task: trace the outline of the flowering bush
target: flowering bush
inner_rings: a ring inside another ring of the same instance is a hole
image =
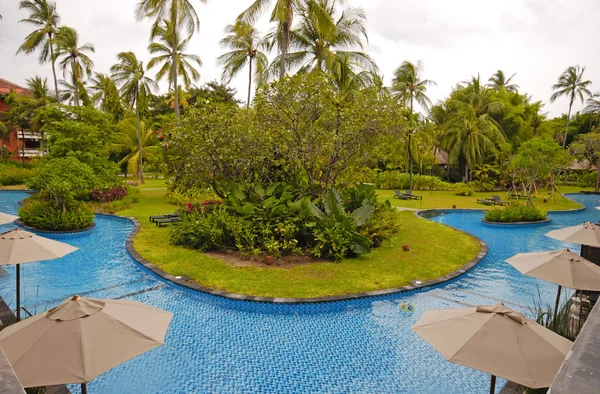
[[[122,186],[114,186],[102,190],[96,189],[92,191],[91,196],[94,201],[103,202],[108,202],[120,200],[127,196],[127,189]]]
[[[202,212],[209,213],[213,211],[216,206],[222,205],[222,201],[214,199],[208,199],[199,203],[197,202],[188,202],[186,205],[186,212]]]

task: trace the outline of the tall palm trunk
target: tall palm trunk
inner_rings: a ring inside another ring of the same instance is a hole
[[[176,42],[175,31],[173,31],[172,36],[172,57],[173,61],[172,66],[172,74],[174,93],[174,98],[175,114],[177,120],[180,115],[179,100],[178,81],[177,64],[178,64],[177,57]]]
[[[599,192],[600,190],[600,158],[598,159],[597,168],[597,177],[595,189],[595,192]]]
[[[408,151],[409,173],[409,177],[410,183],[409,181],[410,190],[412,193],[413,187],[413,161],[411,149],[411,144],[412,132],[413,131],[409,130],[408,141]],[[410,119],[412,122],[413,106],[413,99],[411,95],[410,102]]]
[[[247,108],[249,108],[250,101],[251,97],[252,75],[252,69],[253,61],[253,57],[250,57],[249,60],[249,78],[248,91],[247,104]]]
[[[75,106],[79,106],[79,89],[78,82],[79,84],[78,78],[76,73],[76,69],[75,64],[76,58],[74,58],[73,61],[72,71],[73,81],[75,92],[74,102]]]
[[[138,178],[142,184],[144,184],[143,165],[143,154],[141,138],[141,123],[138,103],[136,99],[136,105],[137,127],[138,149]],[[139,93],[136,90],[136,97]]]
[[[566,128],[563,143],[563,149],[566,148],[566,144],[568,135],[570,121],[570,117],[572,109],[573,102],[575,97],[576,96],[572,95],[571,98],[569,106],[568,117],[567,115]]]
[[[283,38],[281,54],[280,71],[280,78],[283,78],[285,75],[285,66],[287,55],[289,51],[290,37],[292,22],[293,4],[293,0],[287,0],[287,4],[286,7],[287,11],[286,20],[283,24],[282,29]]]
[[[59,91],[58,86],[57,75],[56,77],[55,61],[54,50],[52,40],[52,32],[48,33],[48,34],[50,42],[51,62],[54,81],[55,89],[55,96],[58,103],[60,103]]]

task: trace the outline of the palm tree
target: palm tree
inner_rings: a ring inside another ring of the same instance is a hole
[[[58,25],[60,18],[56,10],[56,3],[45,0],[24,0],[19,3],[20,9],[29,10],[30,16],[19,21],[34,25],[37,28],[27,36],[17,52],[31,53],[41,46],[42,48],[39,58],[40,63],[50,62],[52,66],[52,71],[54,80],[56,100],[59,101],[59,92],[55,66],[54,39],[58,31]]]
[[[49,89],[47,77],[46,79],[36,75],[35,77],[26,79],[26,83],[29,90],[31,90],[35,99],[40,100],[49,101]]]
[[[286,62],[286,67],[299,67],[299,72],[305,72],[313,70],[332,71],[337,57],[347,57],[349,61],[367,70],[376,71],[377,67],[372,59],[365,52],[353,50],[363,48],[363,39],[368,40],[365,24],[366,16],[362,9],[349,7],[343,10],[339,16],[336,15],[336,0],[309,0],[299,7],[300,27],[291,31],[291,47],[297,51],[285,54],[285,57],[279,56],[274,60],[271,72],[274,72],[282,61]],[[270,34],[271,41],[278,40],[278,32]]]
[[[64,80],[59,80],[59,84],[61,88],[59,97],[60,97],[61,102],[65,102],[71,105],[75,105],[75,98],[77,94],[79,98],[79,102],[84,106],[92,105],[92,100],[88,93],[88,87],[86,81],[74,83],[72,74],[69,79],[71,82]]]
[[[121,166],[127,162],[127,172],[138,175],[144,171],[141,167],[142,160],[142,156],[148,161],[153,161],[157,159],[161,151],[161,147],[153,143],[155,134],[152,130],[147,130],[145,122],[137,122],[135,118],[130,117],[122,120],[117,124],[117,132],[115,135],[115,142],[112,146],[113,150],[127,154],[117,165]]]
[[[72,84],[74,87],[74,105],[79,107],[79,85],[82,81],[82,78],[91,73],[93,62],[85,52],[95,52],[95,48],[91,44],[87,43],[83,46],[79,46],[79,38],[76,30],[68,27],[60,27],[58,33],[55,37],[57,45],[57,58],[63,57],[59,64],[63,71],[63,75],[66,76],[69,70],[71,74]]]
[[[181,40],[181,31],[171,21],[166,20],[160,25],[155,26],[152,36],[158,40],[151,43],[148,49],[150,53],[156,56],[151,59],[148,64],[148,69],[161,65],[156,75],[156,81],[160,81],[168,74],[169,87],[174,93],[175,103],[174,107],[177,118],[180,113],[178,77],[181,76],[186,88],[190,87],[193,81],[198,80],[200,76],[198,71],[194,67],[194,62],[199,68],[203,63],[198,55],[184,53],[191,37],[191,36]]]
[[[140,20],[146,17],[155,19],[152,29],[151,39],[161,33],[159,26],[164,20],[168,20],[172,28],[162,33],[164,35],[162,38],[166,46],[171,52],[172,64],[179,64],[178,54],[181,50],[180,45],[180,27],[184,25],[189,37],[183,41],[187,42],[194,32],[199,31],[200,22],[194,7],[190,0],[141,0],[138,4],[135,13],[136,19]],[[181,70],[176,67],[171,67],[170,71],[171,73],[170,80],[173,84],[173,90],[175,93],[175,113],[177,118],[179,115],[178,74]],[[198,0],[202,3],[206,3],[208,0]]]
[[[303,0],[276,0],[269,20],[278,24],[277,30],[280,34],[277,36],[281,39],[278,42],[280,50],[279,77],[282,78],[285,76],[287,60],[287,56],[290,46],[290,39],[294,14],[303,2]],[[238,21],[253,25],[260,16],[271,4],[272,0],[255,0],[245,11],[238,16]]]
[[[268,49],[268,44],[266,40],[260,37],[259,33],[252,25],[242,22],[237,22],[236,24],[227,26],[225,30],[228,35],[221,40],[221,45],[232,49],[232,51],[225,53],[218,58],[218,62],[224,66],[222,75],[222,79],[228,83],[248,64],[249,68],[249,80],[248,87],[247,108],[249,107],[251,95],[252,82],[253,78],[259,83],[262,81],[268,66],[268,59],[266,55],[261,49]],[[253,64],[255,64],[256,68],[253,74]]]
[[[558,82],[551,87],[556,92],[551,96],[550,101],[553,102],[560,97],[565,96],[569,97],[569,107],[566,124],[565,134],[563,142],[563,148],[566,148],[566,144],[572,108],[574,101],[578,97],[583,104],[585,97],[592,97],[591,92],[586,88],[593,83],[589,80],[583,80],[583,75],[585,68],[578,65],[569,67],[563,72],[559,78]]]
[[[515,92],[519,89],[518,85],[510,83],[512,79],[516,74],[512,74],[507,80],[503,70],[497,70],[489,79],[490,84],[487,85],[492,89],[499,90],[501,87],[507,91]]]
[[[121,93],[124,100],[130,104],[131,108],[135,108],[137,120],[138,158],[139,162],[138,169],[138,178],[142,184],[144,183],[143,170],[143,156],[141,126],[140,111],[142,103],[146,103],[147,97],[150,97],[152,89],[157,89],[157,83],[145,75],[143,62],[139,61],[133,52],[120,52],[117,57],[119,62],[111,67],[112,77],[117,85],[121,85]]]
[[[409,61],[405,61],[395,70],[392,87],[392,91],[395,93],[395,97],[407,107],[409,111],[409,125],[415,126],[417,124],[414,118],[414,103],[415,101],[427,110],[431,106],[431,102],[426,94],[427,86],[437,85],[434,81],[422,78],[423,65],[420,61],[415,64]],[[411,142],[412,136],[417,127],[410,127],[407,134],[408,138],[407,151],[409,166],[410,189],[412,192],[413,158],[411,148]]]
[[[465,170],[465,178],[468,182],[469,176],[469,168],[482,163],[485,158],[491,153],[495,153],[497,144],[505,143],[506,139],[500,127],[497,123],[489,114],[485,113],[478,115],[475,109],[472,105],[458,101],[451,101],[449,105],[451,106],[451,111],[444,123],[443,134],[440,141],[440,145],[448,152],[450,156],[460,159],[464,159],[466,163]]]
[[[115,121],[116,122],[120,121],[124,115],[124,111],[119,94],[119,92],[114,82],[109,75],[97,72],[96,72],[91,79],[91,84],[90,89],[93,94],[91,100],[93,104],[99,106],[103,112],[112,114]]]
[[[587,100],[587,104],[583,112],[590,115],[590,116],[594,122],[600,122],[600,93],[596,93],[591,97]]]
[[[189,106],[189,102],[188,101],[192,96],[189,92],[185,92],[179,85],[179,91],[178,93],[180,109],[185,111]],[[174,109],[175,103],[175,94],[172,90],[168,97],[165,101],[165,103],[170,107],[168,108]]]

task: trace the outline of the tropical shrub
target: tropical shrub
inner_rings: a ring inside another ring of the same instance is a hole
[[[534,222],[544,220],[547,216],[547,212],[532,205],[515,205],[517,204],[506,207],[487,210],[484,220],[492,222],[510,223],[519,222]]]
[[[369,240],[371,244],[371,247],[380,247],[383,241],[390,238],[397,233],[400,227],[400,215],[398,210],[390,205],[390,204],[387,200],[385,204],[380,204],[375,210],[373,214],[363,225],[358,228],[359,233]]]
[[[462,183],[461,184],[457,184],[455,190],[455,194],[459,196],[471,196],[474,192],[473,188],[470,184],[466,184]]]
[[[91,196],[92,200],[100,202],[110,202],[114,201],[121,200],[127,196],[127,189],[123,186],[115,186],[102,189],[95,189],[91,192]]]
[[[52,201],[43,200],[36,198],[31,198],[26,200],[25,204],[19,209],[18,213],[21,219],[27,225],[41,230],[60,231],[68,231],[82,229],[87,227],[92,224],[94,216],[83,202],[71,201],[67,209],[61,209],[54,205]]]
[[[86,164],[81,162],[73,157],[52,159],[45,162],[38,167],[36,175],[28,180],[27,185],[32,189],[42,192],[51,185],[55,186],[60,183],[66,183],[73,198],[77,200],[88,200],[93,189],[97,188],[100,183],[92,168]]]
[[[0,166],[0,185],[3,186],[21,185],[26,183],[26,181],[30,179],[35,174],[34,170],[28,168],[24,168],[11,164],[6,164],[2,163]]]
[[[410,174],[397,171],[387,171],[379,173],[375,178],[374,182],[377,188],[382,189],[409,189],[410,185]],[[420,190],[453,190],[455,185],[442,181],[441,177],[424,175],[413,174],[413,189]]]

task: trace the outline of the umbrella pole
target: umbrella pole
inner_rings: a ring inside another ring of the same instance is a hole
[[[557,311],[558,311],[560,297],[562,286],[559,285],[558,288],[557,294],[554,311],[553,316],[552,326],[556,326]]]
[[[82,383],[81,386],[81,390],[82,394],[87,394],[87,390],[86,383]]]
[[[491,375],[490,393],[491,394],[495,394],[495,393],[496,375]]]
[[[18,323],[20,320],[20,264],[16,264],[16,319]]]

